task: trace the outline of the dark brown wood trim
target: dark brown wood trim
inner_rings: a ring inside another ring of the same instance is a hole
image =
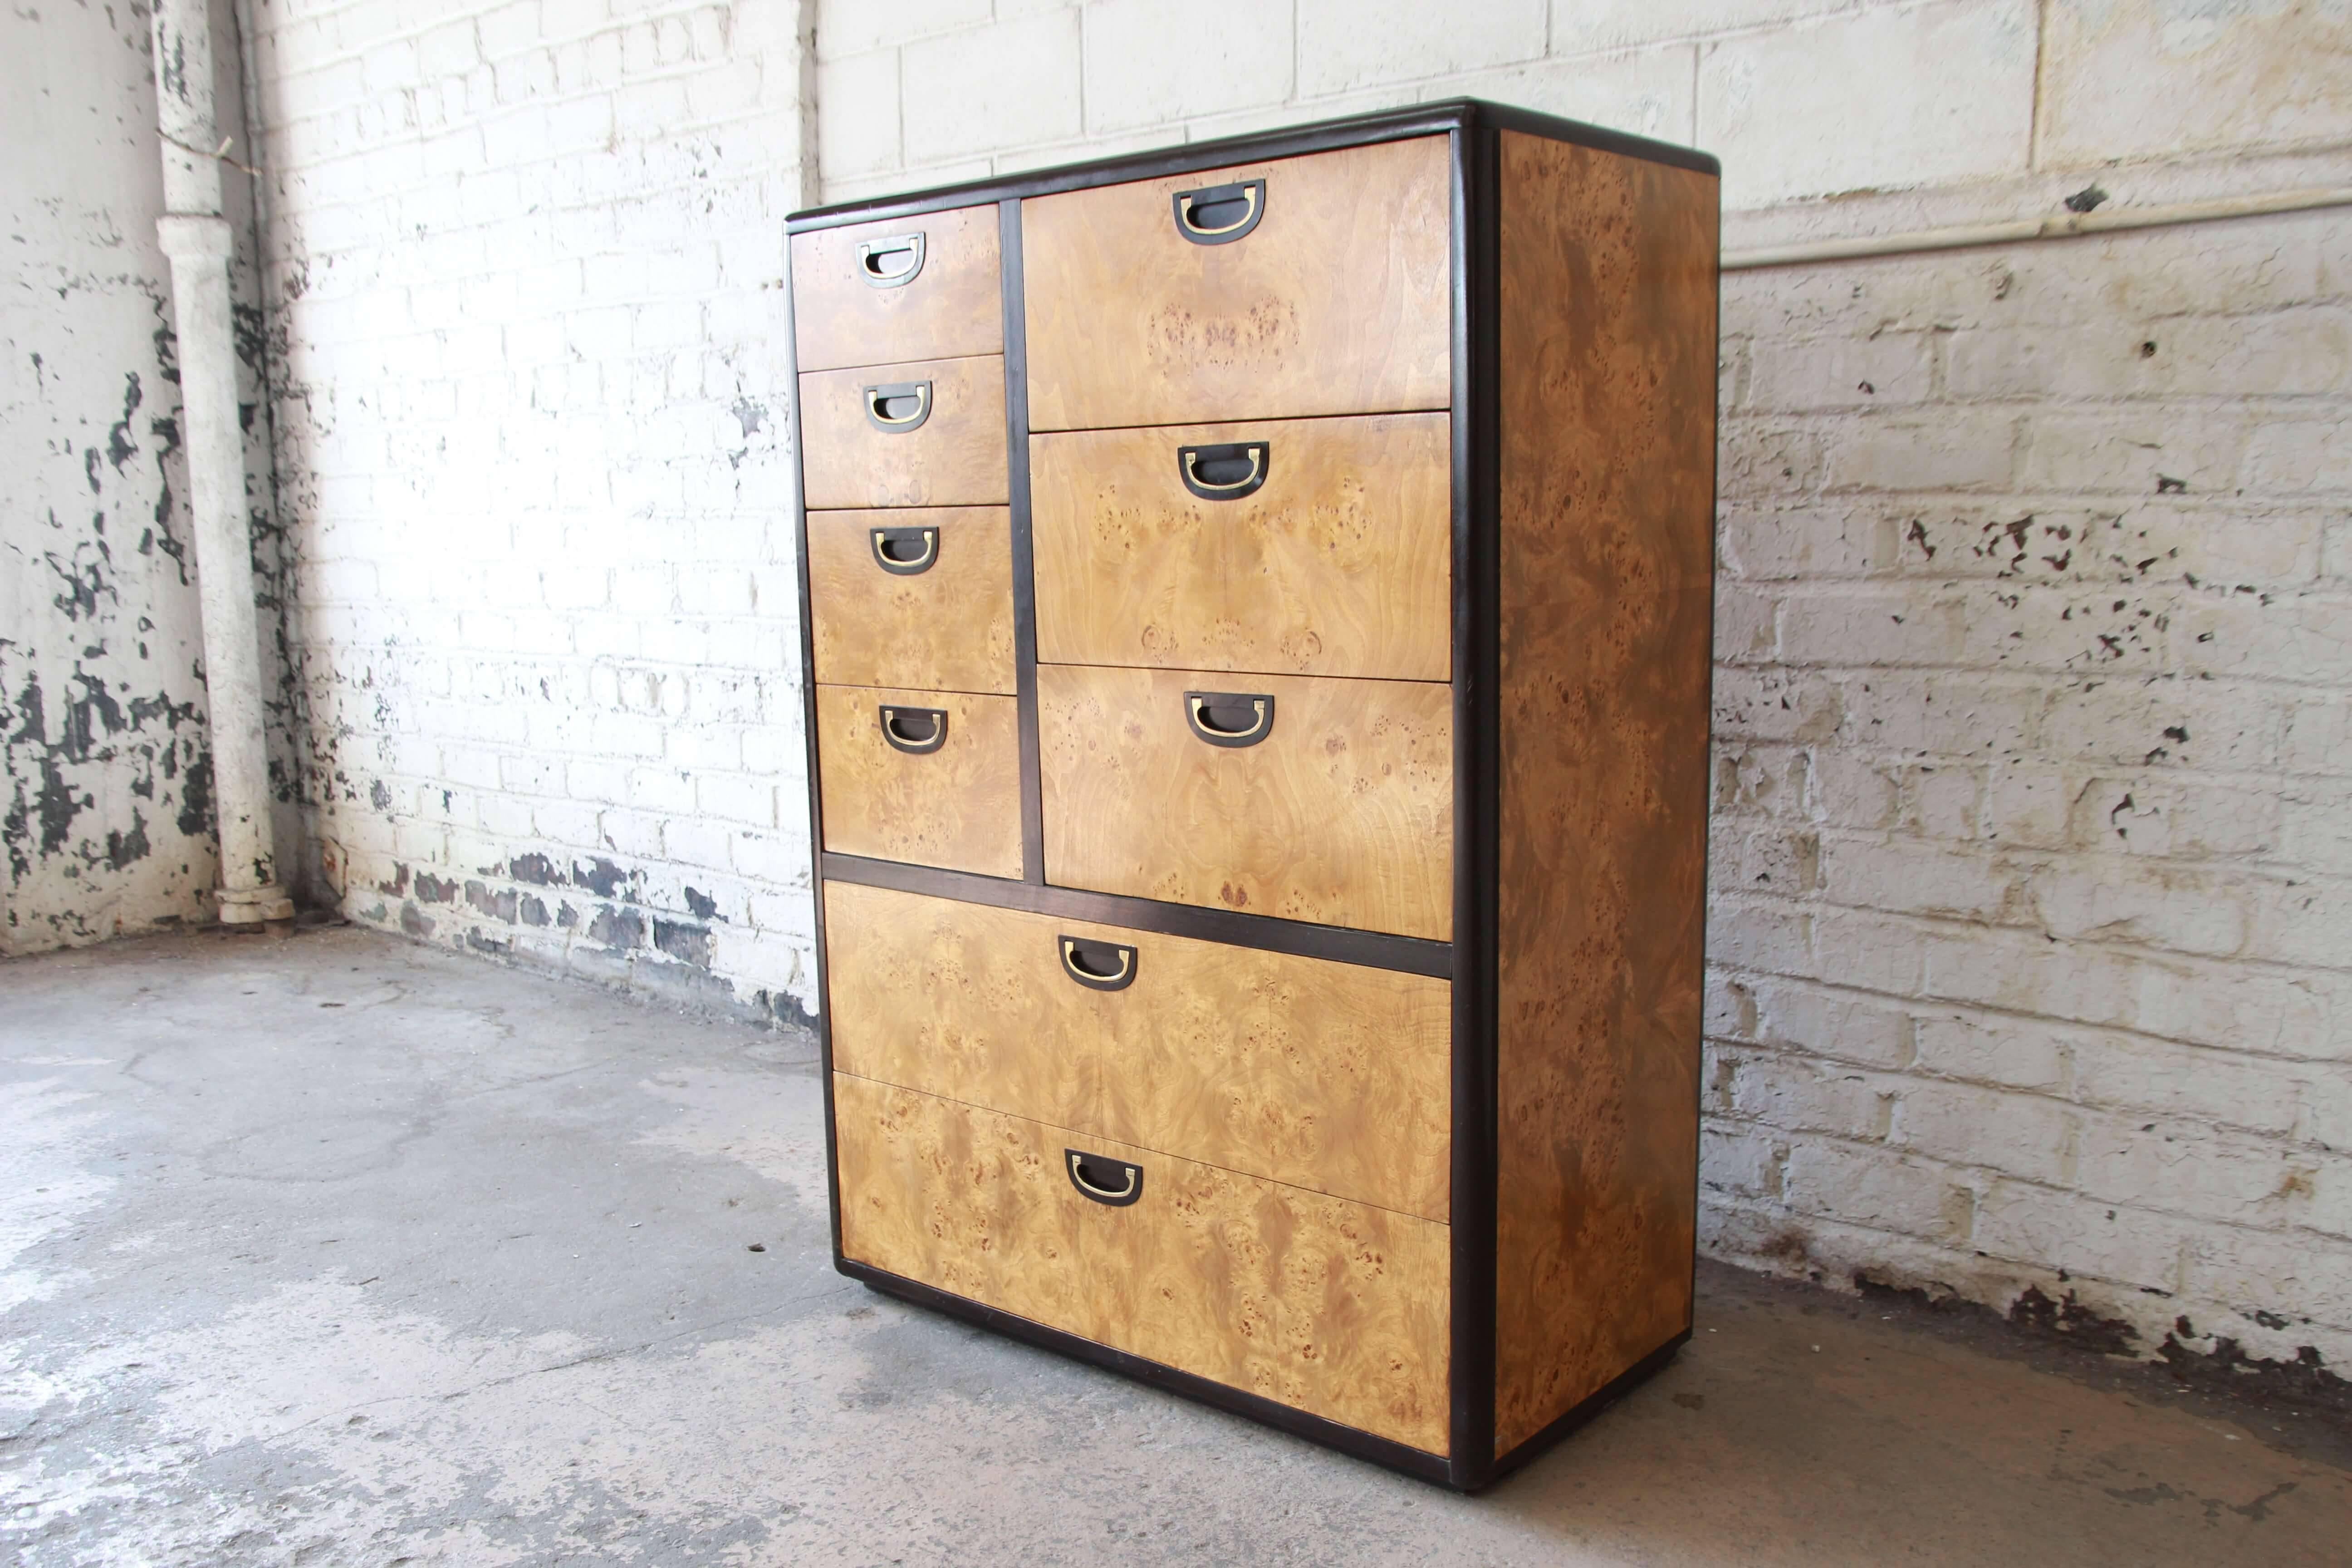
[[[1444,942],[1023,881],[906,863],[826,853],[818,859],[822,878],[1153,932],[1448,979],[1452,976],[1453,948]]]

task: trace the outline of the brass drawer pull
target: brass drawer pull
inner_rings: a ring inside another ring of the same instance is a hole
[[[1233,748],[1251,746],[1265,739],[1274,721],[1275,700],[1273,695],[1188,691],[1184,693],[1187,719],[1194,735],[1212,745]]]
[[[887,434],[907,434],[923,426],[931,409],[933,383],[927,381],[868,385],[862,388],[862,402],[867,421],[875,428]]]
[[[1109,1207],[1132,1205],[1141,1195],[1144,1177],[1140,1166],[1066,1148],[1066,1163],[1072,1183],[1084,1196]],[[1120,1186],[1108,1184],[1112,1179],[1121,1183]]]
[[[1270,443],[1262,441],[1178,447],[1179,472],[1189,492],[1209,500],[1233,500],[1253,494],[1265,483],[1270,470]]]
[[[1132,984],[1137,971],[1137,951],[1133,946],[1092,941],[1061,934],[1057,939],[1062,963],[1066,974],[1079,984],[1100,991],[1119,991]]]
[[[919,232],[862,242],[857,246],[857,273],[869,286],[880,289],[901,287],[916,279],[925,263],[925,233]]]
[[[939,751],[947,737],[948,715],[946,710],[881,705],[878,710],[880,728],[886,742],[896,750],[911,754],[926,754]]]
[[[1219,245],[1240,239],[1254,230],[1265,213],[1266,192],[1264,178],[1233,184],[1173,193],[1172,201],[1177,228],[1189,242],[1201,245]]]
[[[919,575],[937,563],[940,532],[937,527],[911,528],[875,528],[869,530],[872,552],[877,563],[887,573],[901,575]]]

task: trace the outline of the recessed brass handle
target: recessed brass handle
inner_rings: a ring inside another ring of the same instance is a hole
[[[1172,201],[1177,229],[1190,242],[1202,245],[1228,244],[1251,233],[1263,217],[1266,203],[1266,181],[1259,179],[1173,193]]]
[[[1133,983],[1137,969],[1137,950],[1132,946],[1060,935],[1056,940],[1066,974],[1083,986],[1107,992],[1122,990]]]
[[[869,530],[871,548],[877,563],[888,574],[910,576],[927,572],[938,560],[940,531],[936,527],[910,528],[877,528]]]
[[[1270,733],[1275,713],[1275,698],[1269,694],[1255,694],[1186,691],[1184,697],[1187,720],[1195,736],[1213,745],[1232,748],[1255,745]]]
[[[1178,447],[1180,475],[1189,492],[1209,500],[1234,500],[1254,493],[1265,482],[1270,471],[1270,443],[1261,441]]]
[[[932,407],[933,384],[929,380],[901,384],[885,384],[864,386],[860,391],[866,417],[874,427],[887,434],[907,434],[923,426]]]
[[[1109,1206],[1129,1206],[1140,1197],[1145,1175],[1139,1165],[1066,1148],[1066,1165],[1071,1181],[1080,1193],[1093,1201]]]
[[[901,287],[914,279],[920,272],[926,258],[925,233],[919,232],[862,242],[857,246],[857,273],[869,286],[883,289]]]
[[[911,754],[926,754],[937,752],[944,744],[948,728],[948,714],[945,710],[906,707],[884,704],[878,708],[879,727],[887,742],[898,751]]]

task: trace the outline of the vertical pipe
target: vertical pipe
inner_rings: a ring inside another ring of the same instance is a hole
[[[218,897],[223,922],[247,924],[292,919],[293,905],[277,880],[269,802],[258,636],[252,577],[230,294],[231,228],[222,214],[209,0],[158,0],[152,21],[165,212],[157,224],[160,245],[170,261],[183,400],[183,423],[199,588],[215,795],[222,865]]]

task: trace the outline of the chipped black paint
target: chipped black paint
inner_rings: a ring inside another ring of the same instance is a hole
[[[655,948],[697,968],[709,969],[713,962],[711,932],[705,927],[656,919],[653,924]]]

